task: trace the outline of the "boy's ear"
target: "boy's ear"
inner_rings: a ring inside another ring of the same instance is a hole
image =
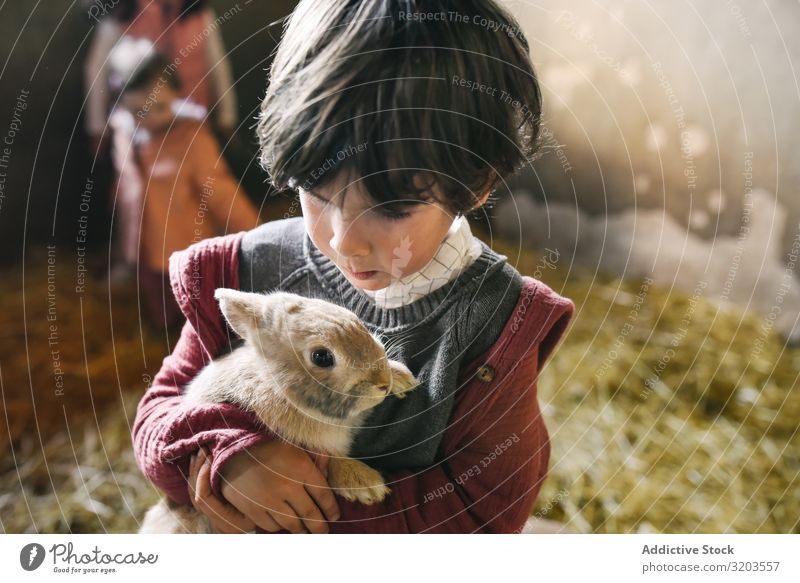
[[[235,333],[245,339],[252,338],[262,324],[264,313],[264,305],[263,296],[259,294],[224,288],[217,288],[214,294],[219,303],[221,312]]]
[[[480,196],[478,200],[468,212],[471,212],[478,209],[484,205],[488,200],[492,187],[496,181],[497,176],[495,171],[493,169],[488,173],[486,181],[480,190]]]

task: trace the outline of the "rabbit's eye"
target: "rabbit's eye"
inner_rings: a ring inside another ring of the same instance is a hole
[[[324,368],[328,368],[333,366],[334,362],[334,357],[332,353],[327,349],[323,348],[319,348],[314,350],[311,355],[311,361],[317,366]]]

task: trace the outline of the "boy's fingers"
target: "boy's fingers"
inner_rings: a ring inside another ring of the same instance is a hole
[[[281,527],[272,517],[269,513],[265,513],[260,519],[259,527],[268,532],[275,533],[280,531]]]
[[[197,509],[208,517],[217,531],[221,533],[234,533],[249,532],[255,529],[255,524],[229,504],[215,496],[210,485],[211,461],[205,455],[201,455],[204,463],[198,464],[195,470],[197,477],[193,501]]]
[[[197,463],[197,489],[199,494],[202,498],[213,497],[210,480],[211,468],[211,460],[207,458],[202,451],[198,458],[201,463]]]
[[[308,492],[304,490],[301,494],[292,499],[287,501],[303,524],[305,528],[309,533],[318,534],[327,534],[329,529],[325,518],[321,510]]]
[[[199,498],[192,501],[196,509],[209,519],[216,533],[223,534],[229,534],[235,532],[226,522],[219,519],[219,511],[212,508],[213,502]]]
[[[298,534],[306,531],[301,521],[292,507],[285,501],[275,509],[270,512],[271,517],[283,528],[294,534]]]
[[[276,512],[267,511],[262,508],[252,518],[256,525],[264,531],[273,533],[281,530],[284,528],[281,523],[278,522],[275,516]]]
[[[213,499],[200,501],[198,505],[211,522],[216,532],[222,534],[239,534],[245,532],[251,532],[255,529],[255,525],[245,517],[237,513],[217,500]]]
[[[197,454],[190,455],[189,473],[187,479],[189,490],[190,496],[194,497],[194,493],[197,483]]]
[[[315,457],[315,463],[327,480],[328,473],[329,455],[325,454],[317,454]]]
[[[340,511],[334,495],[331,489],[328,486],[322,487],[310,485],[306,485],[305,488],[309,495],[316,505],[322,512],[327,521],[337,521],[340,517]]]
[[[305,485],[305,489],[318,507],[324,514],[326,520],[331,521],[338,520],[340,513],[333,491],[328,484],[324,476],[315,468],[309,474]]]
[[[269,515],[273,509],[273,505],[265,506],[265,503],[256,501],[243,495],[229,484],[224,484],[222,493],[227,503],[261,529],[267,532],[277,532],[283,528]]]

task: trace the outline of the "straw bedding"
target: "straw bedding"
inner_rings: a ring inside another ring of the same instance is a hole
[[[492,242],[523,273],[536,276],[575,301],[578,311],[568,334],[540,376],[539,396],[552,439],[551,469],[533,515],[565,524],[567,529],[582,532],[800,532],[800,379],[800,350],[786,350],[763,319],[733,310],[718,311],[700,292],[694,296],[659,289],[640,281],[619,281],[570,271],[560,262]],[[136,404],[169,348],[167,338],[140,327],[135,295],[130,288],[111,292],[100,276],[90,276],[84,294],[74,293],[74,266],[68,261],[55,266],[57,320],[48,321],[46,257],[42,253],[31,261],[25,276],[24,321],[19,267],[0,276],[0,382],[3,410],[0,420],[0,527],[5,532],[134,532],[144,511],[159,497],[155,489],[144,480],[131,453],[130,435]],[[64,394],[56,394],[53,348],[57,349]],[[53,322],[57,327],[57,344],[47,344]]]

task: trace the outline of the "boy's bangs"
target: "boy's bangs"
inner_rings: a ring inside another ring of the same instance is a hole
[[[431,189],[437,184],[443,189],[460,188],[469,194],[469,185],[461,184],[458,179],[464,176],[467,155],[458,148],[441,139],[408,135],[383,136],[376,140],[370,127],[387,127],[372,115],[372,121],[356,123],[352,120],[340,124],[330,131],[329,135],[298,151],[294,163],[290,162],[285,170],[290,177],[287,183],[290,187],[308,190],[325,186],[341,176],[347,176],[350,181],[359,181],[376,203],[414,204],[423,201],[438,200]],[[480,160],[474,160],[474,172],[481,172]],[[396,121],[390,125],[403,125],[410,129],[415,127],[410,123],[403,124]],[[353,137],[353,143],[344,142],[349,135]],[[389,112],[391,117],[400,117],[395,113]],[[326,142],[332,143],[325,147]]]

